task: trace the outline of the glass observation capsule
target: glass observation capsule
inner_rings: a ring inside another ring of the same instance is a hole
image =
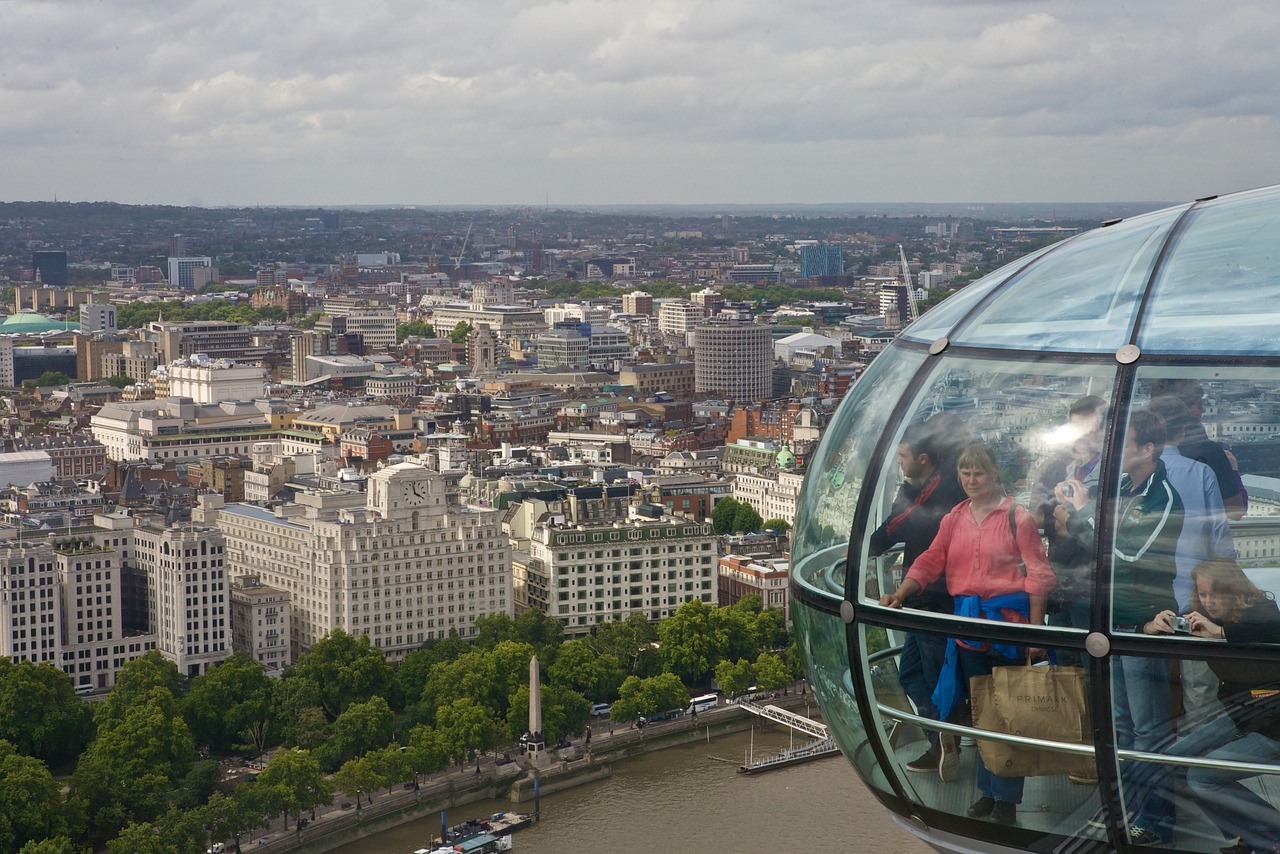
[[[810,462],[797,513],[791,577],[794,622],[810,680],[830,729],[857,773],[901,825],[941,850],[1123,851],[1151,845],[1184,851],[1273,850],[1280,838],[1280,501],[1280,186],[1209,199],[1112,223],[1033,253],[966,287],[912,324],[868,367],[837,410]],[[1047,657],[1062,678],[1049,699],[1016,695],[1028,653]],[[1068,721],[1073,697],[1085,704],[1074,735],[1042,736],[1035,722]]]

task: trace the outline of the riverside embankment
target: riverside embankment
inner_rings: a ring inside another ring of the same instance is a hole
[[[514,762],[497,766],[491,756],[481,760],[479,773],[472,764],[428,777],[417,789],[398,788],[380,793],[358,810],[354,808],[355,799],[338,795],[332,805],[320,808],[302,831],[277,821],[270,832],[247,844],[258,854],[274,854],[289,850],[325,853],[405,823],[416,821],[480,801],[508,801],[514,809],[525,812],[533,810],[533,771]],[[761,720],[730,703],[700,714],[695,722],[691,716],[652,724],[642,730],[613,726],[607,721],[592,723],[590,738],[573,739],[575,759],[551,762],[539,768],[539,789],[543,796],[610,777],[615,763],[663,749],[711,740],[723,735],[747,731]],[[811,695],[792,694],[767,701],[795,711],[817,713]]]

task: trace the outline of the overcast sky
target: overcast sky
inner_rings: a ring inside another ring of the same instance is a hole
[[[1280,3],[1191,0],[988,2],[900,0],[660,0],[529,2],[498,0],[132,0],[0,0],[0,200],[88,200],[199,205],[314,204],[550,204],[982,201],[1174,201],[1280,182]]]

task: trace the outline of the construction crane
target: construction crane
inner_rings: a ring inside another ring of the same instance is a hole
[[[474,219],[469,225],[462,247],[458,255],[453,259],[455,263],[455,269],[460,269],[462,259],[465,254],[465,250],[471,233],[474,226]]]
[[[905,319],[908,324],[915,321],[919,315],[915,305],[914,290],[911,278],[911,273],[902,244],[898,244],[899,257],[903,284],[906,289],[907,316]]]

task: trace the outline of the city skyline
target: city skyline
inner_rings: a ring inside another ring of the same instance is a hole
[[[1189,198],[1271,184],[1280,165],[1275,52],[1280,10],[1232,2],[1210,10],[1190,1],[1113,4],[975,2],[719,3],[510,2],[469,6],[391,1],[355,10],[332,2],[88,4],[16,0],[6,4],[6,73],[0,80],[3,198],[193,205],[491,204],[510,205],[904,202],[1140,201]]]

